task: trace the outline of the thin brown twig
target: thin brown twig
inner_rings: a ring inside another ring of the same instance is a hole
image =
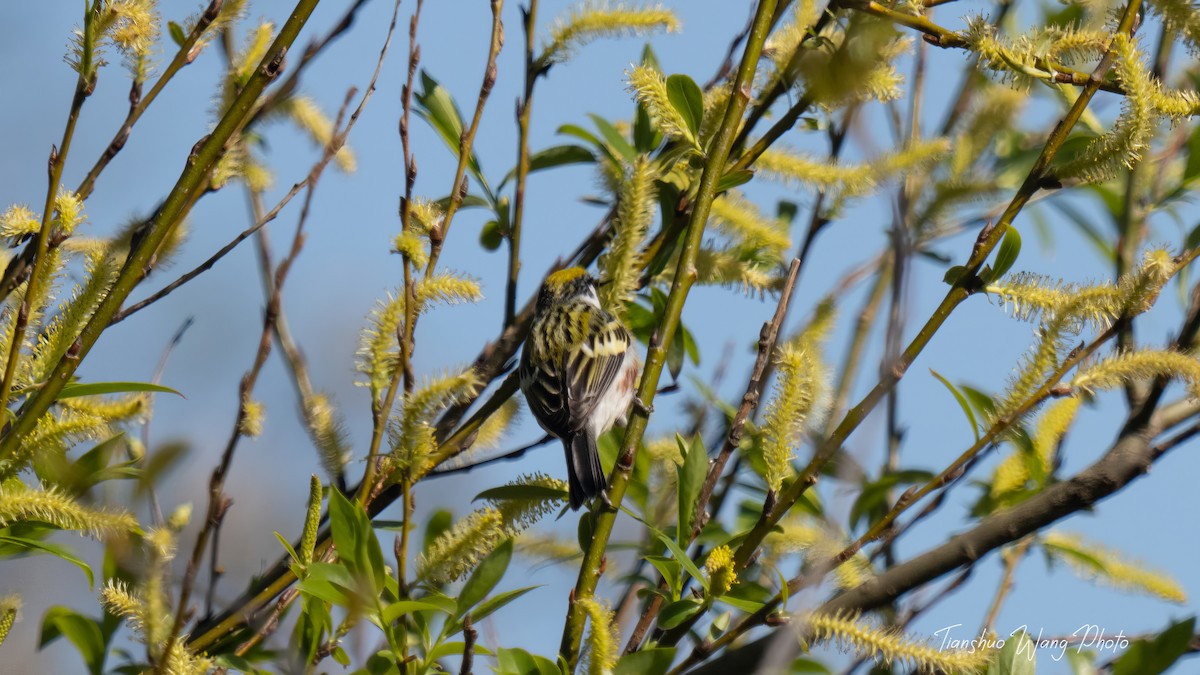
[[[460,669],[460,675],[472,675],[473,671],[474,649],[476,640],[478,633],[474,627],[469,611],[463,618],[462,622],[464,639],[462,659]]]
[[[496,62],[504,41],[504,34],[501,13],[503,6],[503,0],[491,0],[492,24],[487,62],[472,120],[463,132],[459,142],[458,159],[454,180],[451,186],[450,199],[441,223],[430,232],[431,247],[425,273],[426,279],[431,276],[438,260],[453,218],[466,196],[466,168],[473,151],[474,138],[478,130],[484,107],[489,97],[497,76]]]
[[[511,218],[507,239],[509,243],[508,273],[503,320],[503,325],[507,326],[515,319],[518,275],[521,267],[520,254],[520,243],[525,210],[526,184],[530,168],[529,136],[533,90],[538,78],[546,73],[548,67],[539,63],[535,56],[535,31],[537,16],[538,0],[529,0],[528,7],[522,9],[525,40],[524,65],[525,70],[524,91],[522,97],[518,99],[516,115],[518,127],[518,151]]]
[[[275,219],[286,205],[305,188],[310,184],[311,170],[308,176],[294,184],[279,202],[259,220],[241,232],[202,263],[190,270],[148,297],[118,312],[110,321],[110,325],[121,322],[133,314],[164,298],[179,288],[210,269],[220,260],[245,240]]]

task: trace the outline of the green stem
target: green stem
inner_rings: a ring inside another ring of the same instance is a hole
[[[593,513],[594,522],[593,537],[587,548],[565,622],[560,655],[573,670],[578,658],[586,614],[578,600],[593,597],[598,582],[604,554],[632,469],[634,455],[648,423],[647,411],[652,402],[666,358],[667,347],[673,340],[688,293],[696,277],[695,261],[719,180],[723,174],[728,156],[748,101],[749,91],[776,4],[775,0],[761,0],[758,5],[751,33],[747,41],[721,125],[710,146],[665,310],[648,350],[646,363],[637,395],[643,405],[635,407],[626,432],[609,490],[610,504]]]

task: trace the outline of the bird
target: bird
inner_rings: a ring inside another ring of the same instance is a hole
[[[582,268],[570,267],[548,275],[539,291],[530,332],[523,349],[519,369],[519,382],[530,409],[539,424],[548,434],[561,440],[566,454],[570,506],[573,511],[598,495],[607,503],[607,482],[597,449],[597,438],[617,423],[625,425],[629,406],[639,401],[634,396],[641,367],[641,362],[629,331],[620,320],[601,307],[597,293],[597,280]]]

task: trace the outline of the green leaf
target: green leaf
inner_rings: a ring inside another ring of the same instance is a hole
[[[583,146],[572,144],[564,144],[549,147],[531,154],[529,158],[529,173],[557,167],[574,164],[594,163],[596,159],[595,152]],[[516,177],[516,167],[508,173],[497,187],[497,191],[502,190],[505,185]]]
[[[172,39],[177,45],[182,47],[185,43],[187,38],[181,26],[174,21],[169,21],[168,24],[169,34]]]
[[[1067,659],[1072,669],[1072,675],[1097,675],[1097,670],[1095,666],[1095,662],[1096,656],[1093,652],[1077,648],[1073,648],[1066,651]]]
[[[899,484],[926,483],[933,478],[931,472],[910,470],[911,471],[898,471],[885,474],[877,480],[866,483],[860,491],[851,509],[849,519],[851,527],[855,527],[862,518],[868,518],[868,522],[872,522],[883,515],[890,506],[886,499],[889,491]]]
[[[674,647],[660,647],[649,649],[645,649],[622,656],[614,668],[613,675],[662,675],[666,673],[674,658],[676,650]]]
[[[232,669],[245,675],[256,675],[265,674],[268,672],[257,668],[253,664],[249,659],[231,654],[223,654],[216,658],[217,665],[228,669]]]
[[[423,549],[428,550],[441,534],[450,528],[453,522],[453,515],[449,510],[443,509],[438,509],[432,514],[427,522],[424,535]]]
[[[678,518],[677,539],[681,546],[686,546],[690,542],[696,507],[708,471],[708,455],[702,441],[698,435],[689,448],[683,438],[677,434],[676,441],[684,457],[683,465],[677,468],[678,478],[677,482]]]
[[[594,518],[591,512],[581,514],[577,526],[577,541],[581,551],[586,551],[594,537]]]
[[[103,666],[107,650],[103,634],[99,625],[95,620],[66,607],[55,606],[48,609],[42,621],[40,637],[38,647],[41,649],[58,638],[64,636],[74,645],[87,666],[90,673],[98,674],[103,672]]]
[[[686,123],[690,134],[690,139],[699,149],[700,128],[704,113],[703,95],[701,89],[690,77],[680,74],[673,74],[668,77],[666,84],[668,101]]]
[[[987,675],[1035,675],[1036,648],[1027,634],[1021,631],[1005,640],[1004,647],[994,655],[988,667]]]
[[[436,604],[415,600],[399,600],[384,607],[382,614],[382,621],[385,625],[389,625],[402,616],[422,612],[431,611],[435,612],[444,610]]]
[[[708,583],[707,578],[703,575],[683,549],[670,537],[663,532],[654,528],[644,521],[642,521],[653,533],[671,552],[675,558],[689,574],[701,584],[707,593]]]
[[[769,601],[773,600],[776,594],[762,585],[751,581],[742,580],[726,594],[717,598],[717,602],[729,605],[743,611],[750,613],[758,611]]]
[[[542,587],[539,585],[525,587],[503,592],[483,601],[471,612],[473,621],[478,621],[490,615],[529,592]]]
[[[638,102],[635,112],[633,126],[633,137],[635,149],[643,153],[650,153],[662,143],[662,135],[654,126],[648,112],[642,104]]]
[[[679,562],[674,559],[661,556],[645,556],[644,559],[657,569],[667,584],[671,592],[671,599],[675,600],[679,600],[682,590],[682,568]]]
[[[362,505],[357,502],[351,502],[338,490],[330,490],[329,517],[332,536],[339,558],[350,570],[364,582],[372,584],[371,590],[376,596],[383,587],[384,579],[384,564],[381,548]]]
[[[300,558],[292,545],[286,538],[277,531],[273,532],[277,539],[288,553],[292,560],[300,564]]]
[[[1179,660],[1182,655],[1188,652],[1195,628],[1195,616],[1175,623],[1152,640],[1138,640],[1132,643],[1122,656],[1113,664],[1112,675],[1157,675],[1164,672]]]
[[[930,368],[930,373],[942,383],[952,394],[962,409],[968,420],[976,442],[980,439],[978,424],[975,416],[970,404],[963,393],[943,376],[936,371]]]
[[[1018,230],[1014,226],[1009,225],[1002,240],[989,276],[985,281],[990,281],[1000,279],[1012,268],[1020,254],[1021,246],[1021,238]]]
[[[61,545],[30,538],[0,534],[0,544],[8,544],[33,553],[45,553],[57,557],[78,567],[84,572],[89,584],[89,589],[94,588],[94,575],[89,565],[77,556],[68,548]]]
[[[728,605],[746,613],[753,613],[759,611],[766,603],[732,596],[729,593],[716,598],[716,602]]]
[[[684,598],[667,605],[662,609],[658,617],[658,625],[661,629],[670,630],[677,627],[702,610],[704,606],[702,602],[693,598]]]
[[[1200,175],[1200,126],[1189,135],[1188,144],[1188,156],[1183,175],[1183,179],[1185,183],[1190,181]]]
[[[555,133],[574,137],[589,143],[598,148],[602,148],[606,145],[596,135],[582,127],[574,124],[564,124],[557,129]]]
[[[958,281],[966,271],[966,267],[962,265],[957,265],[949,268],[945,273],[943,278],[943,282],[949,285],[955,285]]]
[[[725,173],[719,180],[716,189],[716,194],[720,194],[734,188],[749,182],[755,175],[753,170],[743,169]]]
[[[437,645],[429,651],[425,658],[426,662],[431,662],[439,660],[449,656],[461,656],[465,647],[465,643],[461,641],[454,641],[452,642],[443,642]],[[478,644],[474,644],[474,650],[477,655],[481,654],[491,656],[494,652]]]
[[[96,382],[94,383],[69,383],[63,387],[57,397],[58,400],[67,398],[98,395],[119,393],[140,392],[171,393],[186,398],[181,393],[171,388],[151,383],[133,382]]]
[[[500,247],[504,239],[504,235],[501,230],[499,223],[494,220],[488,220],[482,227],[480,233],[480,244],[485,250],[494,251]]]
[[[455,156],[459,155],[462,135],[464,127],[461,114],[450,93],[424,70],[420,74],[422,91],[415,93],[417,114],[431,125]],[[485,179],[476,155],[473,150],[468,159],[468,169],[489,196],[494,196]]]
[[[590,118],[600,132],[606,144],[618,155],[625,160],[632,160],[637,156],[637,152],[629,142],[612,123],[596,114],[588,114]]]
[[[498,584],[508,567],[512,557],[513,545],[512,538],[507,538],[478,565],[460,591],[455,618],[460,618],[469,610],[485,598],[490,591]]]
[[[525,501],[557,499],[566,500],[568,496],[568,491],[551,487],[531,484],[520,484],[516,485],[506,485],[485,490],[474,497],[472,501],[487,500],[521,500]]]
[[[499,648],[496,653],[498,664],[497,675],[562,675],[556,663],[545,657],[531,654],[523,649],[515,648]]]
[[[961,385],[960,389],[968,399],[979,415],[985,418],[989,418],[995,415],[996,408],[995,403],[992,397],[982,391],[967,385]]]
[[[358,604],[361,600],[357,591],[357,585],[354,578],[346,567],[337,563],[314,562],[309,566],[307,577],[298,583],[297,587],[301,592],[329,603],[346,607]]]

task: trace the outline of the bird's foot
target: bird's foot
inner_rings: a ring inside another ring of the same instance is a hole
[[[648,418],[654,411],[654,405],[645,403],[639,398],[635,397],[633,399],[633,408]]]

